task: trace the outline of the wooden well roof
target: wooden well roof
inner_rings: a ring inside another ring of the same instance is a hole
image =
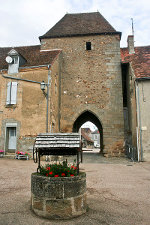
[[[63,148],[79,148],[81,144],[80,141],[81,139],[79,133],[41,133],[43,134],[39,134],[36,138],[34,147],[40,149],[46,149],[50,148],[54,149]]]

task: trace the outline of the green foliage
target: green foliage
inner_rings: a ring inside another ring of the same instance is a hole
[[[61,165],[61,163],[57,164],[46,164],[46,165],[41,167],[40,172],[41,175],[49,177],[66,177],[77,176],[77,167],[73,165],[67,165],[67,162],[64,161]]]

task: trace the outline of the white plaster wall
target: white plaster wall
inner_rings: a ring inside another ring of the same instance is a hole
[[[140,109],[141,121],[142,137],[143,155],[143,160],[146,161],[150,161],[150,80],[139,81],[139,91]]]

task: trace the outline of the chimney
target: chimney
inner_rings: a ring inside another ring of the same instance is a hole
[[[135,53],[134,48],[134,35],[129,35],[127,41],[129,54],[134,54]]]

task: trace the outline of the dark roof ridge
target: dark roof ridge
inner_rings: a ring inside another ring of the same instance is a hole
[[[53,27],[43,35],[39,37],[40,40],[46,38],[56,38],[63,37],[82,36],[92,35],[109,34],[119,34],[121,37],[121,32],[116,31],[112,25],[98,12],[92,12],[88,13],[78,13],[72,14],[74,13],[69,14],[65,14]]]
[[[114,31],[116,32],[110,32],[96,33],[92,33],[88,34],[90,33],[80,34],[75,34],[67,35],[69,34],[65,35],[56,35],[49,37],[51,36],[44,37],[44,35],[39,37],[40,41],[41,39],[56,38],[71,37],[87,36],[98,35],[114,35],[119,34],[120,38],[122,33],[118,31]]]
[[[12,48],[17,48],[30,47],[35,47],[42,46],[40,44],[38,45],[34,45],[20,46],[12,46],[0,47],[0,49],[4,49],[9,48],[14,49]]]
[[[147,45],[143,46],[135,46],[135,48],[141,48],[150,47],[150,45]]]
[[[150,45],[146,45],[142,46],[134,46],[134,48],[143,48],[150,47]],[[120,49],[124,50],[122,49],[128,49],[128,47],[121,47]]]
[[[86,14],[99,13],[98,11],[94,11],[92,12],[85,12],[81,13],[83,12],[79,13],[66,13],[65,16],[66,14],[73,15],[82,14]]]

